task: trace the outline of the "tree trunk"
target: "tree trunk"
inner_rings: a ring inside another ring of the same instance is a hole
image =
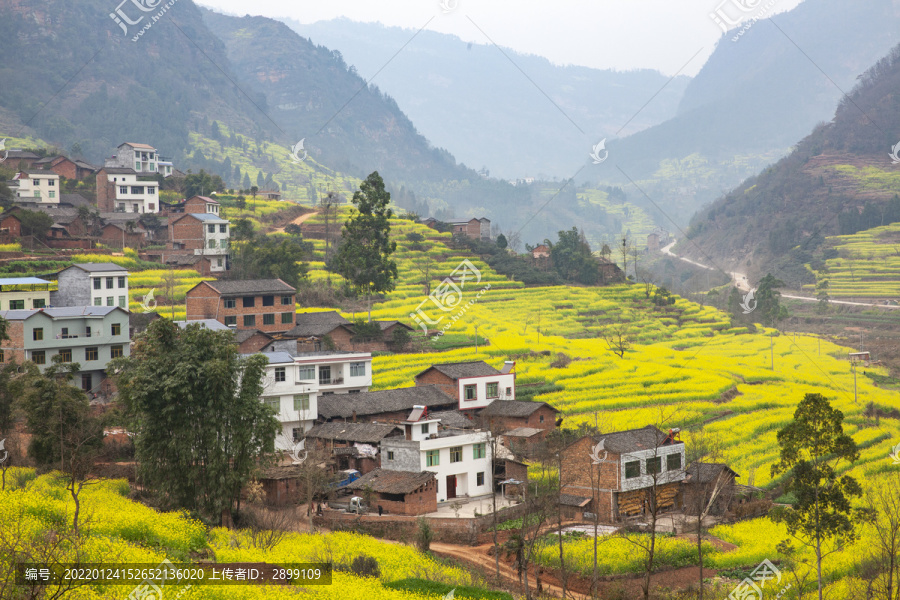
[[[698,581],[699,579],[698,600],[703,600],[703,565],[702,542],[702,521],[703,515],[699,511],[697,524],[698,528],[697,535],[697,541],[699,574]]]

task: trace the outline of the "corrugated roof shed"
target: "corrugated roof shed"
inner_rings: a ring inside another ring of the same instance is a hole
[[[393,471],[378,468],[364,475],[347,486],[348,489],[359,490],[368,488],[377,493],[398,494],[408,494],[418,490],[435,479],[434,473],[430,472]]]

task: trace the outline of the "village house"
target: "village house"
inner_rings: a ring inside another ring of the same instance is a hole
[[[545,438],[547,433],[557,428],[558,410],[546,402],[512,401],[495,401],[480,411],[478,415],[483,427],[488,428],[493,431],[502,430],[506,431],[518,428],[530,428],[537,429],[542,432],[541,439]]]
[[[6,162],[15,169],[22,170],[26,170],[31,169],[33,164],[41,158],[39,155],[30,151],[18,149],[12,149],[7,151]]]
[[[237,329],[252,329],[269,333],[286,331],[294,326],[296,289],[279,279],[227,281],[206,281],[196,285],[186,293],[186,319],[191,320],[212,318]]]
[[[78,385],[87,392],[97,392],[106,378],[106,367],[109,360],[130,354],[129,323],[128,312],[118,307],[77,306],[26,310],[0,311],[0,317],[9,321],[8,340],[0,340],[0,362],[30,360],[44,370],[52,364],[52,358],[58,355],[63,363],[79,363],[80,369],[75,377]]]
[[[281,342],[288,339],[291,352],[295,343],[297,352],[331,349],[347,351],[387,351],[391,349],[394,332],[399,329],[412,330],[408,325],[398,321],[372,321],[379,326],[378,336],[371,339],[361,339],[352,323],[335,311],[321,311],[323,312],[300,313],[296,315],[294,327],[278,336],[280,342],[276,342],[278,349],[289,349]]]
[[[665,433],[650,425],[643,428],[584,437],[561,450],[560,492],[579,499],[578,504],[587,500],[602,521],[607,523],[620,522],[626,517],[643,515],[647,512],[649,495],[654,493],[660,510],[672,509],[677,505],[681,484],[685,477],[685,445],[678,438],[678,429]]]
[[[374,493],[373,508],[380,507],[384,512],[412,516],[427,514],[437,510],[437,481],[435,473],[427,471],[412,472],[391,470],[378,468],[371,471],[349,484],[346,488],[357,493]]]
[[[210,274],[223,273],[229,265],[230,231],[230,222],[211,212],[202,213],[188,213],[170,216],[168,224],[169,230],[169,247],[172,252],[166,253],[167,257],[175,253],[199,255],[210,259]]]
[[[474,497],[493,493],[493,469],[491,452],[491,437],[489,432],[467,430],[441,429],[439,419],[429,418],[427,406],[416,406],[402,423],[405,430],[404,438],[387,438],[381,442],[382,470],[416,472],[429,471],[434,473],[437,481],[437,499],[438,503],[461,497]]]
[[[472,218],[472,219],[460,221],[449,221],[448,224],[451,228],[451,231],[454,236],[465,236],[472,239],[481,240],[491,240],[491,221],[486,218]]]
[[[536,260],[543,259],[550,259],[550,249],[548,246],[541,244],[532,249],[531,253],[533,258]]]
[[[58,290],[51,293],[51,305],[74,307],[81,306],[116,306],[128,310],[129,295],[128,270],[112,263],[85,263],[70,266],[57,273]]]
[[[123,143],[116,148],[116,152],[112,157],[105,159],[104,168],[132,169],[135,173],[146,174],[155,174],[159,172],[159,164],[160,158],[156,149],[149,145],[138,143]]]
[[[515,381],[514,362],[506,360],[502,372],[482,361],[440,364],[431,366],[415,376],[415,385],[435,385],[440,387],[444,392],[458,400],[460,410],[464,410],[485,408],[495,400],[515,400]]]
[[[96,183],[97,205],[101,212],[124,212],[141,214],[160,212],[159,187],[155,174],[145,173],[140,173],[131,168],[109,167],[105,166],[96,173]]]
[[[96,173],[99,168],[80,160],[73,160],[61,155],[56,155],[35,160],[32,166],[33,168],[51,171],[56,174],[67,179],[80,181]]]
[[[739,475],[725,464],[719,463],[693,463],[687,467],[682,485],[682,502],[686,514],[695,515],[709,508],[709,514],[716,515],[722,515],[726,513],[736,495],[736,479]]]
[[[148,232],[136,222],[107,222],[100,229],[99,241],[105,245],[110,247],[121,248],[132,248],[136,249],[142,247],[148,236]],[[67,227],[66,232],[70,233]]]
[[[51,282],[42,279],[31,277],[23,278],[0,278],[0,310],[27,310],[44,308],[50,305],[50,292]]]
[[[315,425],[305,433],[306,443],[305,450],[317,449],[328,453],[333,457],[336,470],[355,469],[364,474],[380,467],[379,445],[385,438],[403,436],[402,428],[393,424],[340,422],[336,421]]]
[[[372,382],[371,355],[367,353],[322,352],[294,355],[284,352],[263,352],[268,360],[260,400],[274,411],[281,425],[282,431],[276,439],[276,448],[280,450],[291,450],[294,444],[304,438],[307,431],[312,428],[319,413],[319,405],[323,397],[351,394],[355,395],[368,390]]]
[[[21,171],[15,174],[12,181],[6,183],[17,199],[45,204],[58,204],[60,200],[60,178],[56,173],[48,171],[29,170],[31,171]]]
[[[9,243],[13,241],[17,241],[21,236],[21,222],[14,212],[7,212],[0,215],[0,243]]]
[[[418,405],[425,406],[431,411],[446,411],[456,409],[458,402],[435,386],[419,386],[413,387],[356,393],[349,396],[329,396],[320,399],[318,405],[318,417],[320,422],[336,421],[394,423],[400,423],[406,419],[413,407]]]

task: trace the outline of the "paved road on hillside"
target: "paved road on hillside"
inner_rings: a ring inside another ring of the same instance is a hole
[[[677,242],[673,242],[661,249],[662,253],[701,268],[709,270],[717,271],[720,270],[674,254],[671,249]],[[731,272],[729,273],[735,286],[742,292],[748,292],[752,289],[746,276],[746,274],[738,272]],[[833,304],[837,304],[888,309],[898,309],[900,306],[871,303],[867,303],[839,300],[830,300],[829,302]],[[797,300],[807,302],[818,302],[818,299],[813,297],[793,295],[781,293],[782,298]]]

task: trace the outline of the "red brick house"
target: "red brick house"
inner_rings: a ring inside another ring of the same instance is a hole
[[[335,311],[321,311],[323,312],[300,313],[296,315],[294,327],[283,333],[279,338],[296,340],[296,352],[312,352],[332,349],[340,351],[389,351],[395,330],[402,329],[412,331],[411,327],[399,321],[374,321],[379,325],[380,335],[375,339],[360,340],[351,322]],[[293,347],[285,350],[294,351]]]
[[[499,400],[494,402],[479,412],[479,416],[485,428],[508,430],[519,428],[529,428],[538,429],[544,432],[540,439],[546,438],[546,433],[557,428],[557,422],[559,411],[546,402],[508,401]]]
[[[249,329],[242,329],[234,332],[235,340],[238,345],[239,352],[243,354],[252,354],[260,351],[274,340],[272,336],[259,330]]]
[[[48,157],[34,161],[33,168],[37,168],[51,171],[62,177],[73,180],[82,180],[96,173],[98,168],[83,161],[77,160],[72,160],[59,154],[58,156]]]
[[[389,513],[415,516],[437,511],[437,481],[434,473],[426,471],[417,472],[409,471],[391,471],[378,468],[364,475],[346,487],[358,493],[370,489],[375,495],[371,510],[381,506],[385,512]]]
[[[212,214],[218,216],[220,213],[220,204],[216,200],[209,197],[197,195],[192,197],[177,204],[171,205],[168,212],[174,214]]]
[[[337,470],[355,469],[365,474],[381,466],[379,445],[386,437],[403,437],[403,430],[398,425],[374,423],[357,423],[336,421],[316,425],[304,434],[307,441],[307,449],[315,448],[329,452],[332,456]]]
[[[548,246],[541,244],[534,248],[531,252],[534,259],[546,259],[550,258],[550,249]]]
[[[293,327],[295,312],[295,297],[296,289],[279,279],[228,281],[210,281],[202,282],[189,290],[186,295],[186,320],[214,319],[228,326],[238,329],[253,329],[268,333],[285,331]]]
[[[682,482],[685,478],[685,446],[677,437],[677,430],[664,433],[652,425],[638,429],[584,437],[562,450],[560,477],[561,493],[571,496],[570,500],[580,505],[586,499],[602,521],[609,523],[619,522],[627,517],[645,515],[654,495],[658,507],[663,511],[679,506]]]
[[[99,237],[101,242],[108,246],[119,248],[127,247],[136,249],[141,247],[146,239],[147,235],[146,230],[139,226],[135,226],[131,231],[126,224],[117,222],[107,223],[103,226]]]
[[[21,223],[14,213],[10,212],[0,215],[0,240],[4,240],[4,243],[8,243],[14,239],[21,237]]]
[[[491,223],[489,219],[485,218],[473,218],[466,221],[451,221],[447,224],[451,226],[452,235],[460,235],[468,237],[472,239],[482,239],[489,240]]]
[[[498,370],[482,361],[451,363],[433,365],[415,376],[416,386],[425,385],[435,385],[459,401],[459,409],[464,410],[485,408],[496,399],[515,400],[515,381],[514,362],[506,360],[503,370]]]

